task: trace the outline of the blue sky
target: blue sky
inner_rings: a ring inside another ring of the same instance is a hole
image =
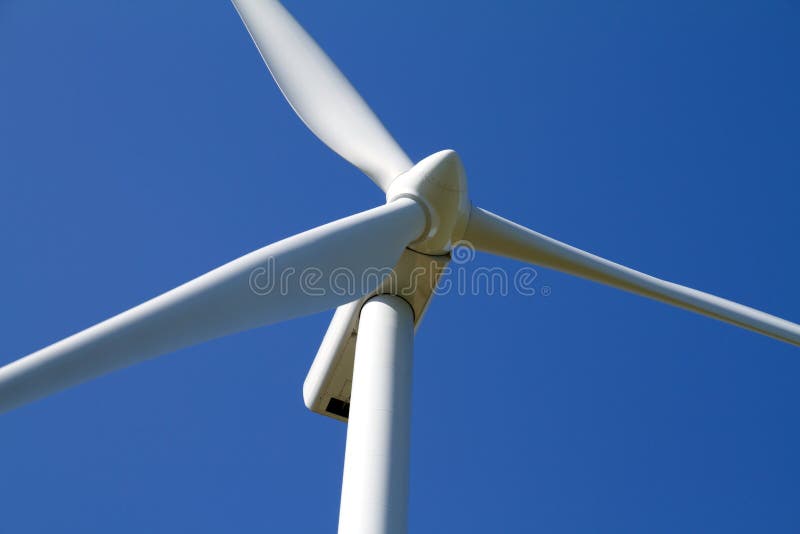
[[[465,163],[474,202],[539,231],[624,264],[798,321],[800,92],[798,6],[789,2],[459,2],[293,2],[285,4],[333,57],[415,161],[443,147],[458,150]],[[0,5],[0,275],[2,286],[0,364],[11,361],[275,240],[383,202],[380,190],[308,133],[281,97],[231,5],[225,2],[4,1]],[[800,434],[798,428],[800,360],[796,348],[667,306],[542,269],[538,279],[553,288],[551,296],[445,296],[434,301],[416,338],[410,518],[411,532],[796,532],[800,530]],[[0,510],[4,532],[334,532],[337,519],[345,426],[304,409],[300,388],[331,314],[320,314],[190,348],[113,374],[0,417]],[[500,258],[479,257],[473,266],[518,267]]]

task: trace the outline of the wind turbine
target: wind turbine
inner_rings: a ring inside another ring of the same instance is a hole
[[[317,373],[309,374],[307,403],[318,408],[337,358],[342,358],[357,322],[353,399],[350,413],[340,529],[345,532],[402,531],[405,517],[410,370],[413,329],[427,303],[426,287],[417,302],[390,291],[377,282],[361,295],[339,294],[330,275],[342,267],[362,279],[371,270],[412,264],[422,256],[437,265],[445,264],[452,246],[462,240],[472,243],[477,249],[564,271],[708,315],[795,344],[800,344],[800,329],[797,325],[729,301],[644,275],[568,246],[473,206],[467,195],[466,176],[457,155],[451,151],[435,153],[414,166],[336,68],[278,2],[249,0],[234,2],[283,93],[310,129],[335,151],[362,170],[387,194],[386,204],[274,244],[243,257],[159,297],[0,369],[0,409],[6,410],[125,365],[223,335],[339,306],[317,360]],[[295,277],[284,290],[263,292],[263,270],[272,260],[276,272],[322,272],[321,294],[312,293]]]

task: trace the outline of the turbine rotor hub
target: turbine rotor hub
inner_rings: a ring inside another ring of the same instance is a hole
[[[465,170],[458,154],[452,150],[442,150],[423,159],[412,168],[396,177],[392,182],[386,192],[387,203],[402,197],[410,198],[418,202],[425,211],[427,222],[425,229],[419,239],[411,243],[408,248],[429,255],[447,255],[454,245],[462,238],[469,216],[471,205],[468,196]]]

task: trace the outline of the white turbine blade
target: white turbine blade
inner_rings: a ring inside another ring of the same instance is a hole
[[[796,345],[800,345],[800,325],[731,301],[713,295],[653,277],[586,252],[553,239],[519,225],[480,208],[473,207],[464,237],[476,249],[561,271],[628,291],[715,318]]]
[[[233,0],[233,3],[277,84],[294,110],[312,132],[334,151],[364,172],[384,191],[396,176],[411,168],[413,164],[362,98],[332,61],[283,6],[276,0]]]
[[[400,199],[388,204],[321,226],[270,245],[246,255],[138,306],[14,362],[0,368],[0,413],[113,370],[159,355],[221,336],[325,310],[353,300],[376,287],[378,275],[367,276],[374,269],[391,268],[398,260],[406,245],[421,234],[425,225],[425,213],[412,199]],[[336,282],[335,272],[340,276],[352,276],[357,294],[346,294]]]

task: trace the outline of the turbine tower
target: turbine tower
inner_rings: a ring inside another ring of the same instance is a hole
[[[571,246],[503,218],[471,203],[466,172],[458,155],[450,149],[437,152],[414,164],[335,65],[277,0],[233,0],[235,6],[274,79],[299,118],[330,148],[365,173],[386,194],[386,203],[271,244],[239,258],[140,305],[0,368],[0,413],[125,366],[218,337],[334,308],[336,311],[304,385],[304,399],[309,409],[348,423],[339,525],[339,532],[350,534],[401,533],[407,530],[408,477],[413,337],[454,247],[466,240],[477,250],[568,273],[714,318],[795,345],[800,345],[800,325],[716,296],[656,278]],[[342,273],[367,283],[343,292],[336,279]],[[280,279],[286,283],[275,284],[277,274],[291,272],[299,275]]]

